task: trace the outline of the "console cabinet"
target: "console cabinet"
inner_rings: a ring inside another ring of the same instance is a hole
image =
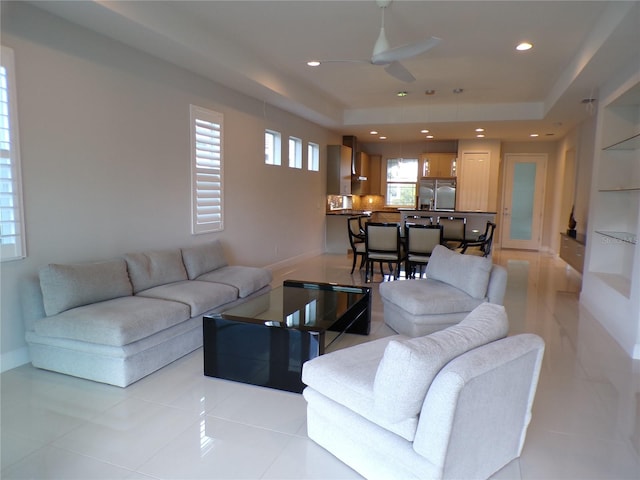
[[[633,358],[640,358],[640,253],[638,247],[638,240],[640,221],[640,72],[636,71],[610,89],[603,89],[599,107],[596,146],[596,155],[594,162],[589,221],[588,243],[581,301]]]
[[[567,234],[561,233],[560,256],[563,260],[577,271],[583,273],[585,250],[585,244],[583,236],[576,238],[571,237]]]

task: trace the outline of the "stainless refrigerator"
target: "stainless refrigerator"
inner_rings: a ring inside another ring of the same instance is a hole
[[[454,211],[456,203],[456,177],[422,177],[419,182],[419,192],[417,208],[423,210],[431,210]]]

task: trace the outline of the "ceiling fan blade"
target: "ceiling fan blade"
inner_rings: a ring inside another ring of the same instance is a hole
[[[389,64],[385,69],[387,73],[397,79],[407,83],[410,83],[416,80],[414,76],[400,63],[396,61]]]
[[[379,65],[388,64],[397,61],[410,58],[424,53],[437,45],[441,42],[441,39],[437,37],[430,37],[430,38],[417,42],[393,48],[377,53],[372,56],[371,63]]]

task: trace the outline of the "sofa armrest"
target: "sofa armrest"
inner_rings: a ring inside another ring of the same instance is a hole
[[[496,341],[470,351],[450,362],[433,381],[424,401],[414,443],[414,450],[442,469],[444,478],[487,478],[514,458],[520,455],[531,416],[531,410],[537,386],[544,349],[544,342],[539,336],[532,334],[521,334]]]
[[[496,304],[503,305],[504,303],[507,281],[507,270],[501,265],[494,264],[491,271],[487,291],[488,302]]]
[[[30,275],[21,282],[20,289],[20,300],[22,311],[22,317],[24,321],[26,331],[33,331],[36,322],[47,316],[44,309],[43,298],[39,278],[35,275]]]

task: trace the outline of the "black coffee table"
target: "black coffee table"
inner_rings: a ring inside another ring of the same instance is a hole
[[[204,375],[300,393],[305,386],[301,381],[302,363],[324,353],[326,348],[344,333],[368,335],[370,330],[371,288],[326,283],[286,280],[282,286],[221,313],[206,314],[203,318]],[[339,332],[337,336],[325,345],[327,331]]]

